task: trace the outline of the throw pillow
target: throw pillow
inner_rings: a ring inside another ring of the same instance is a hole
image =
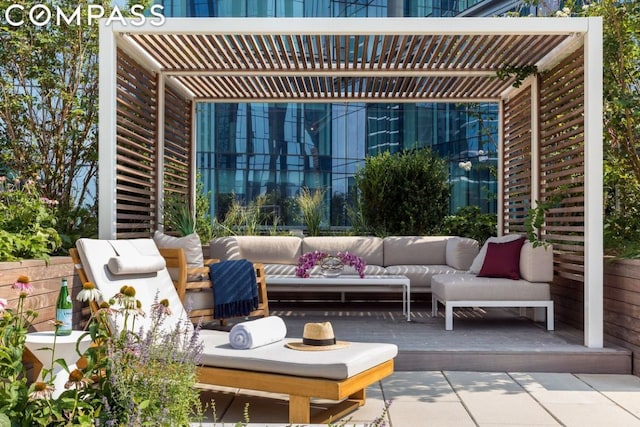
[[[523,237],[522,235],[518,234],[508,234],[503,236],[497,237],[490,237],[484,244],[477,255],[474,259],[469,270],[472,273],[477,275],[480,271],[484,263],[488,245],[490,243],[504,243],[512,241],[517,240]]]
[[[499,243],[489,242],[485,259],[482,267],[480,271],[477,275],[479,277],[485,277],[508,278],[514,280],[520,280],[520,255],[521,249],[524,243],[524,237],[514,241],[503,243]]]
[[[159,231],[155,231],[153,239],[156,244],[159,248],[181,248],[184,250],[188,268],[201,267],[204,265],[204,259],[201,242],[198,234],[193,233],[183,237],[176,237],[168,235]],[[187,276],[187,281],[199,281],[203,279],[201,274]],[[177,269],[169,268],[169,272],[173,280],[177,280],[178,276]]]

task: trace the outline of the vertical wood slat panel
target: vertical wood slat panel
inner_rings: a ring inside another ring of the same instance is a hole
[[[146,71],[122,51],[118,51],[117,78],[117,141],[116,178],[116,204],[117,238],[128,238],[149,237],[156,226],[155,207],[157,201],[155,185],[156,146],[157,96],[156,80],[153,74]],[[135,157],[135,161],[129,160]]]
[[[164,192],[165,206],[169,208],[172,203],[179,203],[189,206],[191,193],[190,172],[190,164],[193,153],[191,146],[191,101],[182,97],[170,87],[166,87],[165,94],[165,119],[164,158]],[[169,224],[165,224],[165,230],[169,232],[174,231],[169,228]]]
[[[504,137],[503,160],[504,167],[503,171],[504,193],[502,206],[503,214],[503,233],[525,233],[524,222],[531,200],[531,109],[531,86],[524,89],[513,98],[505,102],[504,117]]]
[[[584,58],[580,49],[543,75],[540,86],[540,154],[542,179],[540,189],[540,200],[547,201],[557,197],[560,201],[558,205],[550,209],[546,217],[543,234],[554,246],[555,279],[552,288],[552,295],[555,301],[563,300],[556,310],[557,319],[579,328],[584,326],[583,312],[584,292],[584,143]]]

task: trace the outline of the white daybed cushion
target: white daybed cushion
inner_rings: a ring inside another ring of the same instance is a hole
[[[473,274],[459,274],[455,275],[439,275],[433,276],[431,284],[432,293],[444,301],[513,301],[550,300],[550,288],[548,283],[529,282],[524,280],[515,280],[500,278],[478,277]]]
[[[158,255],[159,256],[137,256],[133,257],[127,256],[119,256],[110,258],[107,265],[110,272],[116,275],[133,274],[142,274],[155,273],[165,268],[166,267],[166,263],[163,257]]]
[[[108,300],[118,293],[121,287],[125,285],[133,286],[136,290],[136,298],[141,302],[143,310],[148,311],[153,303],[163,299],[167,299],[172,313],[164,323],[167,328],[179,321],[186,321],[187,317],[172,280],[166,268],[153,273],[115,275],[108,270],[107,265],[110,259],[120,255],[136,258],[133,252],[143,256],[161,256],[156,245],[152,239],[105,240],[83,238],[76,241],[76,247],[87,277],[102,293],[104,299]],[[138,317],[135,323],[136,328],[141,327],[146,328],[150,326],[152,316]],[[116,316],[118,329],[121,328],[124,316]],[[188,319],[185,323],[191,325]]]
[[[292,338],[249,350],[234,349],[229,343],[228,334],[220,331],[204,330],[200,332],[205,342],[202,363],[206,366],[275,373],[305,377],[318,377],[338,380],[348,378],[395,357],[398,350],[396,344],[352,342],[350,346],[342,349],[318,352],[300,351],[287,348],[284,342],[291,341],[300,341]]]

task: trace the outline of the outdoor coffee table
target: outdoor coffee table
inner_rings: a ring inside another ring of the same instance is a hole
[[[266,275],[267,289],[277,291],[289,290],[315,292],[341,292],[343,303],[345,292],[369,292],[393,290],[397,287],[402,287],[402,292],[403,314],[407,315],[407,321],[410,321],[410,282],[409,278],[403,275],[368,275],[362,278],[357,275],[341,275],[337,277],[327,277],[320,275],[313,275],[307,278],[303,278],[287,275]]]

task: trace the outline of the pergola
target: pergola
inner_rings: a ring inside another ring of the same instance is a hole
[[[593,18],[168,18],[162,26],[103,21],[100,30],[99,215],[99,236],[104,239],[146,237],[162,227],[164,197],[172,193],[195,200],[195,105],[200,102],[290,102],[311,103],[368,102],[383,103],[414,102],[494,102],[499,104],[498,232],[523,232],[528,207],[557,196],[562,202],[548,212],[541,234],[554,245],[555,280],[551,288],[559,316],[574,309],[574,301],[581,301],[585,346],[603,347],[602,136],[602,19]],[[499,80],[495,74],[504,66],[521,67],[536,65],[538,72],[526,78],[516,89],[513,78]]]

